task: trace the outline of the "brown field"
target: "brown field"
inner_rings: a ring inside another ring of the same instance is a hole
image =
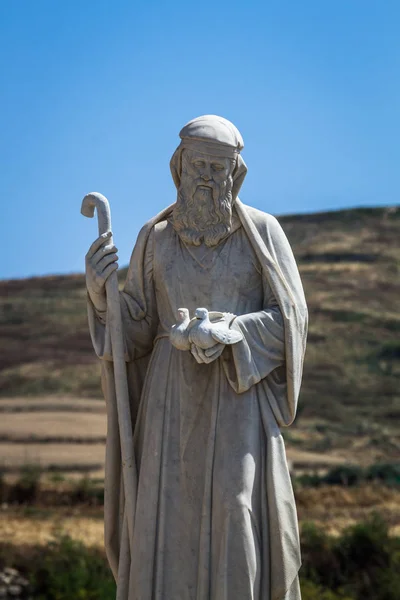
[[[313,522],[322,527],[326,533],[337,535],[345,528],[366,518],[376,511],[381,512],[389,525],[391,534],[400,536],[400,490],[390,489],[383,486],[371,485],[364,485],[353,488],[347,488],[332,486],[325,486],[318,489],[308,489],[296,490],[296,500],[300,524],[307,522]],[[90,545],[102,547],[104,543],[103,530],[103,507],[89,507],[85,506],[41,508],[3,507],[0,516],[0,539],[4,542],[27,545],[44,544],[61,533],[67,534]]]
[[[104,400],[101,398],[97,399],[89,398],[76,398],[71,396],[51,395],[35,397],[26,396],[6,398],[0,398],[0,415],[4,413],[25,412],[33,412],[37,411],[46,412],[64,411],[73,412],[90,412],[105,413],[106,411]],[[0,416],[0,419],[4,418]]]
[[[103,513],[99,510],[91,514],[80,514],[80,510],[75,510],[75,514],[70,511],[60,509],[49,511],[44,515],[39,511],[35,514],[25,515],[23,511],[13,510],[4,510],[0,515],[0,540],[4,543],[11,543],[16,546],[44,544],[61,534],[68,534],[73,538],[81,541],[88,545],[93,545],[101,547],[104,545],[103,524]]]
[[[96,477],[104,477],[104,454],[106,430],[106,418],[104,401],[68,398],[47,397],[43,399],[20,398],[16,399],[2,399],[0,403],[0,468],[11,474],[27,464],[40,466],[44,470],[49,469],[73,473],[87,472]]]
[[[0,465],[6,472],[6,480],[15,481],[21,468],[27,465],[39,466],[45,471],[40,481],[43,491],[56,489],[60,495],[75,488],[86,475],[101,482],[104,477],[104,458],[106,427],[105,405],[103,401],[62,397],[1,399],[0,407]],[[381,512],[389,524],[390,532],[395,535],[400,535],[400,490],[376,484],[367,484],[351,488],[328,486],[317,488],[295,488],[296,500],[300,524],[311,521],[323,528],[326,533],[337,535],[345,528],[367,517],[376,511]],[[32,507],[2,505],[0,512],[0,539],[16,546],[44,544],[64,533],[87,544],[103,548],[103,507],[80,504],[65,506],[50,505],[40,499]],[[306,471],[323,472],[335,465],[346,462],[366,464],[366,457],[358,438],[350,447],[320,452],[303,450],[304,445],[309,441],[313,424],[309,423],[305,429],[296,425],[289,430],[293,436],[286,441],[288,458],[295,473]],[[57,471],[62,475],[62,481],[57,484],[46,470]],[[301,447],[296,444],[299,437],[302,441]],[[357,453],[357,443],[361,450]]]
[[[106,422],[105,415],[101,414],[80,412],[42,412],[37,411],[30,414],[28,420],[25,412],[3,414],[0,423],[0,439],[5,441],[16,442],[25,442],[26,440],[33,439],[40,441],[53,438],[64,439],[87,439],[90,441],[99,439],[102,440],[106,434]]]
[[[377,463],[400,463],[400,345],[399,340],[400,206],[375,209],[358,209],[308,215],[284,216],[280,221],[292,245],[303,281],[310,314],[310,325],[302,388],[297,419],[293,426],[283,432],[289,460],[294,474],[325,472],[337,464],[370,465]],[[100,389],[99,365],[93,351],[87,325],[85,284],[83,275],[41,277],[0,282],[0,469],[11,482],[18,479],[21,466],[36,465],[50,472],[41,476],[41,487],[58,485],[59,500],[67,488],[87,485],[87,476],[100,482],[104,476],[104,453],[106,429],[106,415]],[[342,529],[379,510],[389,524],[391,533],[400,535],[400,490],[374,484],[346,487],[299,488],[296,482],[295,491],[300,523],[314,521],[328,533],[338,534]],[[39,502],[28,507],[0,506],[0,540],[18,545],[44,543],[62,531],[89,544],[103,546],[103,512],[101,507],[52,505],[50,499],[47,506]],[[120,269],[120,283],[124,280],[126,269]]]
[[[363,520],[375,512],[381,513],[388,524],[391,534],[400,536],[400,492],[398,488],[392,489],[380,484],[367,484],[349,488],[338,486],[324,486],[320,488],[306,488],[296,491],[296,501],[299,519],[300,523],[307,522],[313,522],[322,527],[327,534],[338,535],[344,528]]]
[[[44,469],[50,469],[65,472],[86,472],[93,476],[98,477],[100,473],[103,474],[104,462],[104,444],[39,444],[21,444],[5,443],[0,445],[0,465],[6,471],[14,472],[26,465],[37,465]]]
[[[302,465],[337,461],[367,464],[375,462],[398,462],[400,455],[399,421],[400,417],[400,321],[398,312],[400,260],[398,240],[400,235],[400,207],[384,207],[288,216],[279,219],[292,245],[303,281],[310,314],[310,326],[302,387],[296,424],[284,433],[290,457]],[[88,436],[91,442],[101,430],[100,419],[96,423],[87,415],[100,407],[99,365],[92,348],[87,322],[85,281],[83,274],[0,281],[0,396],[15,412],[22,407],[26,415],[26,426],[2,424],[0,437],[5,443],[10,434],[20,439],[37,436],[43,441],[65,434],[55,418],[48,417],[49,435],[31,414],[40,408],[42,412],[76,412],[76,420],[63,416],[70,441]],[[0,401],[0,422],[5,422],[3,409],[12,410]],[[119,276],[122,285],[127,269],[120,269]]]
[[[59,493],[74,487],[85,475],[100,481],[104,478],[104,460],[106,425],[105,401],[54,396],[42,398],[5,398],[0,400],[0,464],[10,481],[17,479],[19,470],[26,465],[40,466],[45,472],[41,479],[43,488],[58,486]],[[312,521],[323,527],[327,533],[338,535],[342,529],[363,519],[375,511],[381,512],[389,523],[391,533],[400,535],[400,490],[370,484],[352,488],[328,486],[295,490],[300,523]],[[46,543],[62,532],[89,545],[103,547],[103,510],[101,506],[95,507],[80,505],[66,507],[60,506],[48,506],[39,502],[31,507],[3,506],[0,512],[0,539],[4,542],[33,545]],[[315,422],[306,422],[306,427],[296,424],[286,432],[288,458],[295,473],[306,472],[323,472],[337,464],[357,462],[363,464],[370,462],[363,449],[369,440],[358,437],[347,448],[339,447],[322,451],[303,450],[304,446],[317,444],[320,434],[316,433]],[[64,480],[56,485],[53,481],[51,473],[46,474],[46,470],[60,472]]]
[[[43,468],[71,472],[80,472],[85,471],[96,477],[103,475],[104,461],[104,451],[106,435],[106,417],[104,400],[48,397],[43,399],[37,398],[0,399],[0,465],[5,471],[12,472],[27,464],[34,464]],[[349,448],[326,452],[308,451],[303,449],[304,443],[299,447],[296,443],[296,436],[306,438],[310,435],[294,425],[286,442],[288,458],[293,469],[298,470],[323,470],[340,463],[355,461],[353,449]]]

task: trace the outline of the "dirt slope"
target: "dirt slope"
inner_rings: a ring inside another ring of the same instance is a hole
[[[373,462],[377,460],[400,460],[400,339],[400,286],[399,282],[400,264],[400,208],[393,208],[361,209],[307,215],[287,216],[279,219],[291,242],[302,276],[310,311],[310,332],[298,418],[295,426],[284,434],[290,449],[304,452],[332,455],[347,461],[349,454],[361,462]],[[22,280],[0,281],[0,394],[3,398],[17,396],[29,399],[47,396],[100,398],[99,368],[91,346],[86,318],[84,279],[82,275],[34,278]],[[121,281],[126,270],[121,270]]]

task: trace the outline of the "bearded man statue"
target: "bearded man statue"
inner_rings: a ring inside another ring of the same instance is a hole
[[[301,381],[307,329],[307,310],[298,270],[287,239],[275,217],[243,204],[237,196],[247,170],[241,154],[244,141],[235,126],[224,118],[208,115],[190,121],[180,132],[181,142],[171,159],[171,171],[177,190],[177,201],[146,224],[138,236],[120,299],[137,473],[136,506],[131,544],[124,543],[124,495],[121,480],[121,449],[112,380],[112,355],[104,283],[117,267],[115,249],[104,236],[95,241],[86,257],[89,322],[94,347],[103,364],[103,389],[107,400],[108,422],[105,493],[105,540],[108,559],[118,584],[118,599],[142,600],[299,600],[300,551],[296,510],[281,431],[294,420]],[[188,347],[174,345],[171,332],[181,306],[193,319],[181,328]],[[199,330],[199,316],[208,314],[224,317],[218,323],[207,318]]]

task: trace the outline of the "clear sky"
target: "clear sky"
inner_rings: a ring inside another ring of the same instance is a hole
[[[141,224],[175,199],[175,190],[169,172],[169,160],[179,141],[178,132],[187,121],[202,114],[217,114],[232,120],[242,133],[245,144],[243,156],[250,170],[241,192],[241,200],[273,214],[321,211],[355,206],[391,205],[399,203],[400,165],[400,4],[399,0],[274,0],[215,2],[112,0],[0,0],[0,144],[2,229],[4,249],[0,278],[83,271],[85,250],[97,235],[96,223],[80,216],[81,199],[89,190],[106,194],[111,204],[115,241],[120,250],[120,265],[126,264]]]

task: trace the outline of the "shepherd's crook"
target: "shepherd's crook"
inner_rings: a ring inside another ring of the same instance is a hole
[[[106,282],[107,310],[107,318],[111,339],[118,418],[121,446],[123,479],[125,496],[125,517],[127,521],[129,537],[131,544],[133,539],[133,528],[136,498],[136,468],[134,452],[132,426],[126,368],[124,353],[123,330],[120,305],[117,271],[113,271]],[[87,217],[93,217],[97,207],[99,235],[111,231],[111,220],[110,209],[108,201],[102,194],[95,192],[85,196],[82,202],[81,213]],[[111,237],[108,244],[114,244]]]

